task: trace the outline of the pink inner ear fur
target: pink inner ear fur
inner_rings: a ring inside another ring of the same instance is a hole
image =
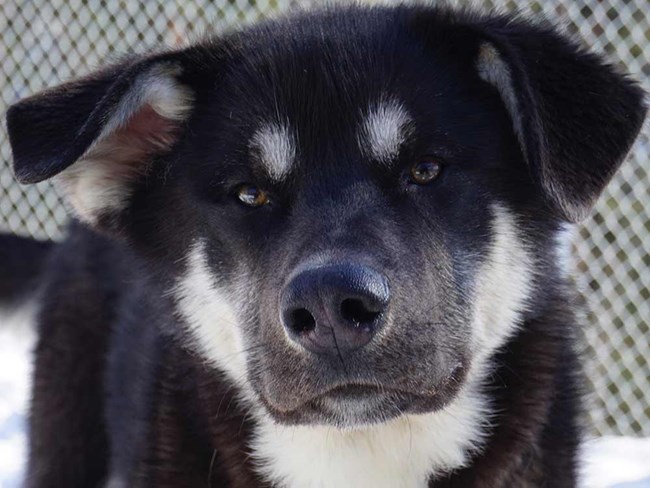
[[[86,223],[95,224],[101,214],[118,212],[127,206],[133,182],[146,173],[154,156],[168,150],[176,140],[180,126],[179,121],[162,116],[149,104],[145,104],[129,118],[126,123],[106,135],[100,140],[77,162],[56,177],[55,181],[77,216]]]
[[[162,116],[150,105],[146,104],[129,120],[126,126],[117,132],[127,132],[141,139],[143,143],[148,143],[155,148],[162,149],[166,149],[170,147],[175,140],[175,136],[178,130],[178,122]]]
[[[96,145],[84,158],[87,165],[90,160],[103,165],[104,178],[111,179],[113,184],[129,184],[129,179],[134,179],[147,172],[152,158],[170,148],[176,140],[179,127],[178,121],[167,118],[161,115],[150,105],[146,104],[133,114],[126,124],[117,129]]]
[[[152,157],[170,148],[175,141],[178,130],[178,122],[161,116],[148,103],[132,116],[125,125],[119,128],[109,135],[94,148],[84,159],[93,159],[101,153],[101,158],[107,166],[105,170],[107,174],[114,173],[114,177],[130,178],[146,172]]]

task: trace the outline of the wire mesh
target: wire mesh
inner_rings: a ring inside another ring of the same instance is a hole
[[[647,243],[650,236],[649,130],[647,126],[624,166],[599,202],[591,217],[580,227],[574,246],[577,276],[590,310],[584,330],[587,344],[586,367],[593,391],[589,413],[594,433],[650,436],[650,405],[646,397],[650,389],[650,256]],[[0,3],[0,82],[0,109],[4,112],[9,103],[46,87],[90,71],[112,56],[161,44],[174,45],[200,36],[206,32],[253,21],[275,11],[306,5],[309,1],[273,0],[113,1],[105,0],[21,0]],[[517,9],[525,13],[542,14],[582,39],[586,44],[618,61],[649,90],[650,6],[646,0],[478,0],[475,4],[489,8]],[[0,230],[43,238],[60,239],[67,214],[50,183],[24,187],[15,183],[10,168],[10,151],[4,127],[0,134]],[[463,5],[468,3],[458,0],[449,3]]]

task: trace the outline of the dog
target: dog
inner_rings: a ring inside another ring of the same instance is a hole
[[[644,92],[628,76],[546,24],[506,14],[488,14],[421,5],[373,6],[348,5],[298,12],[209,38],[185,47],[129,57],[91,74],[15,103],[6,113],[15,174],[21,184],[53,180],[74,217],[64,241],[54,244],[4,236],[1,287],[4,304],[36,303],[38,330],[29,431],[28,487],[436,487],[576,486],[584,383],[580,368],[576,295],[564,263],[572,227],[586,216],[628,152],[645,118]]]

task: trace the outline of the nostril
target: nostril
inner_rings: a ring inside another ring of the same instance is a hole
[[[315,329],[316,325],[316,321],[314,317],[307,309],[303,308],[299,308],[294,310],[290,314],[290,326],[293,332],[297,333],[297,334],[310,332]]]
[[[351,321],[356,324],[367,324],[375,321],[380,314],[380,312],[369,310],[365,303],[361,300],[357,299],[344,299],[341,304],[341,313],[344,319]]]

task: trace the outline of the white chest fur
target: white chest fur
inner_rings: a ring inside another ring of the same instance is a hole
[[[288,488],[372,488],[425,487],[430,475],[462,466],[466,461],[470,451],[480,446],[485,401],[468,389],[443,411],[431,414],[406,416],[384,424],[353,431],[344,431],[323,426],[309,427],[290,427],[277,425],[267,418],[261,416],[252,449],[260,472],[277,486]]]

